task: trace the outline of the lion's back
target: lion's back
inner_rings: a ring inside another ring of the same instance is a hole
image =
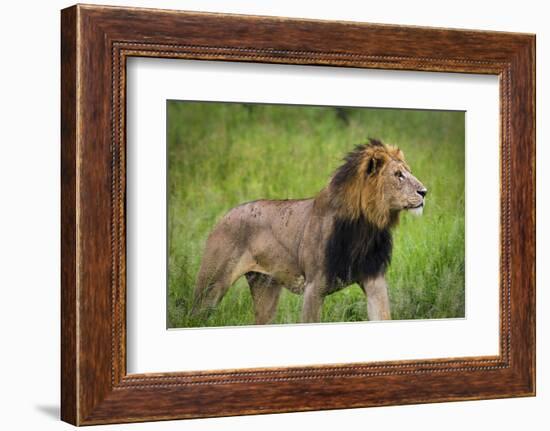
[[[262,199],[241,204],[228,211],[217,224],[211,235],[216,236],[217,240],[230,241],[233,246],[242,246],[251,247],[258,250],[278,245],[293,250],[297,248],[299,239],[301,239],[307,221],[310,216],[313,203],[313,199],[266,200]]]

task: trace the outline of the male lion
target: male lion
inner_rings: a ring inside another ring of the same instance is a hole
[[[278,300],[283,286],[296,294],[304,294],[302,322],[319,322],[324,297],[357,282],[368,298],[367,309],[369,321],[391,319],[387,285],[384,276],[390,261],[392,246],[391,228],[397,225],[400,211],[406,209],[421,213],[427,189],[413,175],[400,150],[370,138],[369,143],[357,147],[347,155],[342,166],[337,169],[327,186],[314,198],[291,200],[259,200],[243,204],[232,209],[220,220],[208,237],[196,285],[193,312],[214,309],[235,280],[245,275],[251,290],[257,324],[269,323],[274,317]]]

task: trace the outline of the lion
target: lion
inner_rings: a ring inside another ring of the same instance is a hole
[[[387,145],[376,139],[369,139],[367,143],[356,146],[344,159],[344,163],[334,172],[328,184],[314,198],[279,200],[260,200],[244,203],[230,210],[216,225],[207,239],[194,293],[193,314],[213,311],[227,291],[240,277],[245,276],[250,288],[256,324],[272,323],[282,288],[304,296],[301,319],[303,323],[319,322],[324,297],[356,283],[360,286],[367,297],[367,315],[369,320],[391,320],[390,304],[385,273],[390,263],[392,248],[392,229],[398,224],[400,211],[405,210],[421,213],[424,206],[427,189],[412,173],[400,148]]]

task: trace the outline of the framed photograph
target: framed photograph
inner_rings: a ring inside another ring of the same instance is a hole
[[[61,11],[62,87],[62,347],[61,417],[66,422],[82,425],[528,396],[535,395],[535,35],[523,34],[81,5]]]

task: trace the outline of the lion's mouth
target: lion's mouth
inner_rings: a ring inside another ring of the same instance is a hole
[[[408,212],[416,216],[421,216],[423,213],[424,202],[423,202],[418,205],[414,206],[410,206],[407,208]]]

